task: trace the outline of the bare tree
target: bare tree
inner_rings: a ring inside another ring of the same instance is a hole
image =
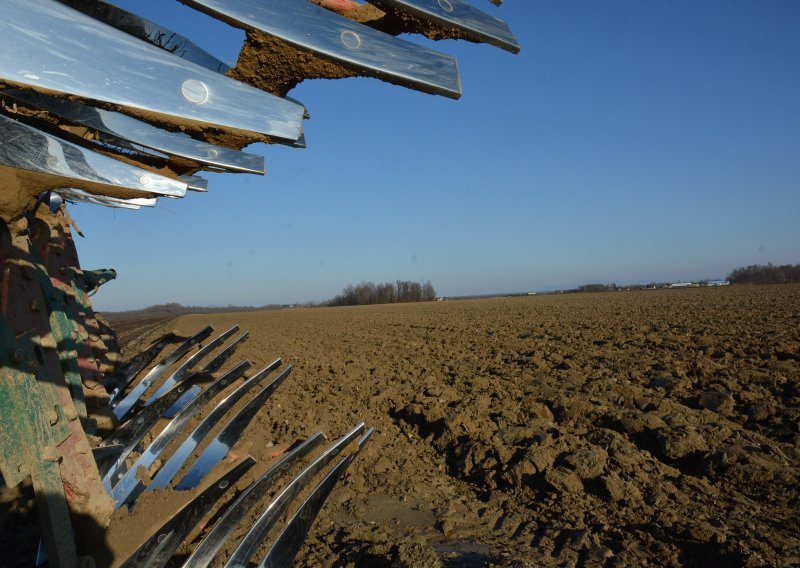
[[[407,302],[433,301],[436,297],[436,292],[430,280],[424,283],[402,280],[398,280],[394,283],[388,282],[380,284],[363,281],[356,285],[347,285],[341,293],[328,302],[328,305],[335,306],[362,305]]]

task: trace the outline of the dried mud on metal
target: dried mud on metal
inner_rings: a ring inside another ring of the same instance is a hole
[[[780,566],[800,563],[800,432],[800,285],[741,287],[531,297],[348,308],[322,308],[181,317],[158,326],[147,321],[137,338],[134,323],[125,325],[126,352],[134,353],[155,336],[171,330],[188,335],[210,322],[218,331],[237,323],[252,334],[239,353],[259,366],[279,356],[296,368],[249,427],[241,448],[259,461],[256,476],[288,446],[322,429],[330,438],[343,435],[357,419],[376,427],[376,434],[329,499],[295,565],[302,566],[706,566],[713,565]],[[172,491],[154,493],[131,514],[117,510],[105,543],[112,555],[136,547],[134,527],[150,526],[171,512],[183,497]]]

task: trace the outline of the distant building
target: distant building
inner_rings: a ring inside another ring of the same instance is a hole
[[[669,288],[681,288],[690,287],[694,286],[692,282],[680,282],[676,283],[669,284]]]
[[[731,283],[727,280],[712,280],[708,282],[708,286],[727,286]]]

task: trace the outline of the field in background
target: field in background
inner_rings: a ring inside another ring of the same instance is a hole
[[[362,420],[378,431],[328,502],[297,562],[303,566],[509,566],[782,565],[800,562],[800,432],[800,285],[784,285],[543,296],[413,304],[193,315],[166,321],[117,322],[128,357],[168,328],[188,335],[209,322],[220,332],[236,322],[252,336],[237,354],[260,368],[280,355],[295,370],[257,417],[239,448],[266,465],[282,448],[319,430],[334,438]],[[106,540],[109,557],[124,558],[184,497],[171,492],[156,492],[130,514],[117,512]]]
[[[279,356],[296,368],[247,433],[250,452],[259,460],[269,460],[274,449],[321,430],[333,438],[362,419],[379,431],[324,510],[302,555],[304,565],[387,565],[392,561],[408,566],[519,564],[551,565],[588,562],[611,566],[791,563],[800,561],[800,500],[800,285],[784,285],[532,297],[347,308],[304,309],[181,317],[168,325],[188,334],[210,321],[219,331],[237,322],[252,335],[240,353],[260,366]]]

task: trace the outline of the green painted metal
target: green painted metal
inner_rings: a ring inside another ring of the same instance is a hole
[[[117,278],[117,272],[113,269],[97,269],[95,270],[83,270],[83,277],[86,293],[90,295],[104,284]]]
[[[34,373],[38,368],[34,337],[23,335],[15,339],[4,317],[0,321],[0,391],[0,467],[7,486],[15,486],[31,474],[31,461],[36,459],[35,454],[44,453],[46,448],[54,448],[68,438],[70,434],[60,401],[53,385],[39,382]]]
[[[14,487],[30,475],[34,486],[43,536],[52,557],[51,566],[76,566],[77,556],[60,468],[58,447],[70,438],[69,420],[62,405],[58,387],[54,381],[42,380],[46,371],[45,350],[52,346],[52,338],[40,334],[34,321],[44,315],[38,312],[43,308],[34,268],[13,246],[10,232],[4,223],[0,222],[0,362],[0,470],[7,485]]]
[[[67,385],[58,351],[60,347],[54,335],[52,314],[48,309],[53,299],[46,296],[45,292],[58,292],[41,263],[35,262],[28,230],[28,219],[21,219],[10,228],[0,221],[0,257],[2,285],[0,289],[0,326],[2,337],[0,345],[1,380],[0,413],[0,461],[6,483],[15,484],[31,474],[41,511],[40,516],[51,565],[74,566],[76,562],[71,519],[90,519],[104,527],[113,510],[113,504],[105,492],[73,399],[74,385]]]
[[[55,342],[64,377],[81,424],[85,429],[88,418],[82,378],[77,358],[81,340],[79,327],[74,319],[77,316],[69,298],[70,290],[66,290],[48,274],[41,253],[45,248],[49,239],[49,228],[44,220],[32,218],[29,222],[31,226],[31,235],[33,242],[29,252],[39,285],[43,293],[49,314],[49,326]]]

